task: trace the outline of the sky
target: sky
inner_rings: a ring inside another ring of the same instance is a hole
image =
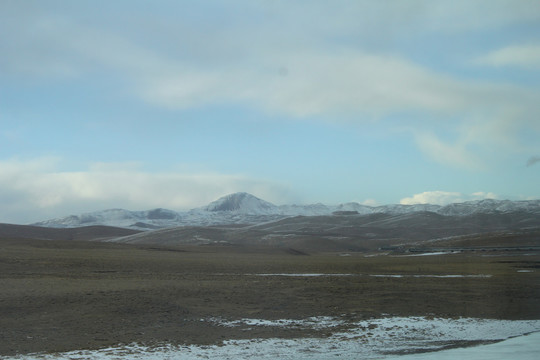
[[[353,201],[368,205],[428,203],[441,204],[488,198],[519,200],[540,199],[540,2],[536,0],[436,1],[326,1],[234,0],[224,1],[120,0],[112,1],[0,0],[0,222],[25,223],[109,208],[144,210],[159,207],[180,211],[202,206],[228,193],[245,191],[277,205],[323,203],[330,205]]]

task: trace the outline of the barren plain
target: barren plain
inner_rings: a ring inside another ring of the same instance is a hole
[[[0,242],[0,355],[4,355],[100,348],[125,343],[156,344],[214,344],[226,339],[265,338],[288,338],[331,335],[322,330],[291,327],[223,327],[211,319],[230,321],[248,318],[265,319],[305,319],[310,317],[330,316],[352,321],[387,316],[420,316],[452,318],[467,317],[497,319],[540,319],[540,253],[536,250],[524,251],[482,249],[427,256],[373,250],[366,252],[307,252],[285,247],[251,246],[229,244],[197,245],[142,245],[70,240],[39,240],[3,237]],[[482,239],[472,238],[464,245],[479,244]],[[530,235],[527,243],[537,243],[537,237]]]

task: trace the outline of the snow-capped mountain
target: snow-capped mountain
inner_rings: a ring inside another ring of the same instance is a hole
[[[444,206],[428,204],[405,205],[397,204],[371,207],[353,202],[331,206],[319,203],[308,205],[284,205],[278,206],[247,193],[241,192],[228,195],[218,199],[205,206],[193,209],[186,212],[178,212],[161,208],[144,211],[132,211],[121,209],[111,209],[43,221],[32,225],[62,228],[95,225],[103,225],[144,229],[151,229],[190,225],[195,226],[201,226],[231,224],[254,224],[271,221],[293,216],[320,216],[336,214],[363,215],[381,213],[394,215],[421,212],[431,212],[446,216],[464,216],[482,213],[507,213],[519,211],[540,214],[540,200],[520,201],[498,200],[480,200],[451,204]]]
[[[250,194],[244,192],[240,192],[225,196],[213,202],[202,208],[203,211],[215,212],[219,212],[223,211],[228,212],[233,212],[241,214],[262,215],[269,215],[278,213],[277,207],[273,204],[258,198]]]
[[[53,219],[31,224],[39,226],[64,228],[65,227],[75,227],[97,225],[101,225],[121,227],[150,228],[159,228],[173,226],[177,222],[181,221],[182,213],[160,208],[144,211],[131,211],[123,209],[109,209],[101,211],[86,213],[78,215],[72,215],[62,218]]]

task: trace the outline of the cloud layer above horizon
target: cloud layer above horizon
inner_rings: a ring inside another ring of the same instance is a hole
[[[241,1],[169,2],[119,1],[97,5],[91,1],[66,2],[52,1],[5,1],[0,4],[0,31],[6,35],[0,41],[0,162],[1,201],[6,205],[0,221],[19,221],[106,207],[170,207],[176,209],[201,205],[229,192],[246,191],[273,202],[342,202],[393,203],[434,202],[500,197],[517,199],[538,198],[540,135],[540,11],[537,1],[346,1],[330,4],[324,1]]]

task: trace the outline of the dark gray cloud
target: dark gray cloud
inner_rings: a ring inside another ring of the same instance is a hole
[[[540,162],[540,156],[533,156],[528,159],[526,166],[529,167],[536,164],[536,163]]]

